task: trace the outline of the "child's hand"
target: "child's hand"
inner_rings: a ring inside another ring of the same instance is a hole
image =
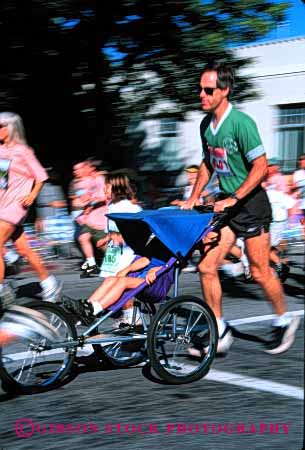
[[[145,280],[148,285],[151,285],[156,279],[156,273],[158,269],[154,268],[148,271],[146,275]]]

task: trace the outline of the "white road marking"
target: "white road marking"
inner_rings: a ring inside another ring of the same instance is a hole
[[[267,392],[278,395],[295,398],[295,399],[302,400],[304,399],[304,393],[303,389],[293,386],[254,377],[250,377],[235,373],[228,372],[211,369],[205,377],[206,380],[214,381],[233,385],[241,387],[249,388],[255,390]]]
[[[269,315],[267,315],[250,317],[238,319],[228,320],[228,322],[232,325],[240,325],[265,321],[271,320],[275,318],[277,316],[273,314]],[[299,310],[295,311],[291,311],[291,315],[300,316],[304,316],[304,310]]]

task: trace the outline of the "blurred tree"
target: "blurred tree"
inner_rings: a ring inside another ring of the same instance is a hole
[[[251,62],[236,59],[230,47],[235,44],[248,43],[265,35],[284,18],[289,4],[263,0],[115,0],[108,2],[100,0],[2,0],[0,7],[0,33],[2,54],[0,78],[1,84],[0,109],[13,109],[23,115],[30,142],[46,164],[60,164],[65,169],[71,166],[71,161],[94,154],[114,165],[127,165],[129,156],[126,150],[125,128],[132,117],[142,117],[161,102],[169,102],[169,112],[180,118],[187,112],[199,107],[197,86],[201,69],[206,62],[212,59],[224,60],[234,65],[239,70]],[[254,95],[250,80],[237,75],[236,99],[241,101]]]

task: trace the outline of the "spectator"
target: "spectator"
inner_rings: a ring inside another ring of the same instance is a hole
[[[280,166],[278,160],[274,158],[271,158],[268,162],[267,174],[265,179],[262,184],[263,188],[267,190],[269,186],[271,186],[275,189],[282,192],[288,193],[289,190],[288,185],[283,175],[280,170]]]
[[[87,276],[99,273],[99,268],[96,261],[95,254],[95,249],[98,249],[102,254],[103,259],[107,244],[102,244],[103,239],[107,236],[106,228],[107,226],[107,220],[105,214],[108,209],[108,201],[105,195],[105,177],[96,170],[95,161],[89,160],[84,161],[85,175],[82,181],[82,192],[78,199],[83,208],[82,213],[77,216],[76,220],[81,227],[79,233],[78,239],[83,253],[86,259],[81,268],[83,272],[81,276]]]

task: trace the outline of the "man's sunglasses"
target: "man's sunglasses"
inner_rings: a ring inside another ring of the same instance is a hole
[[[212,96],[215,90],[219,88],[215,87],[202,87],[202,88],[200,87],[201,92],[202,90],[204,91],[206,95]]]

